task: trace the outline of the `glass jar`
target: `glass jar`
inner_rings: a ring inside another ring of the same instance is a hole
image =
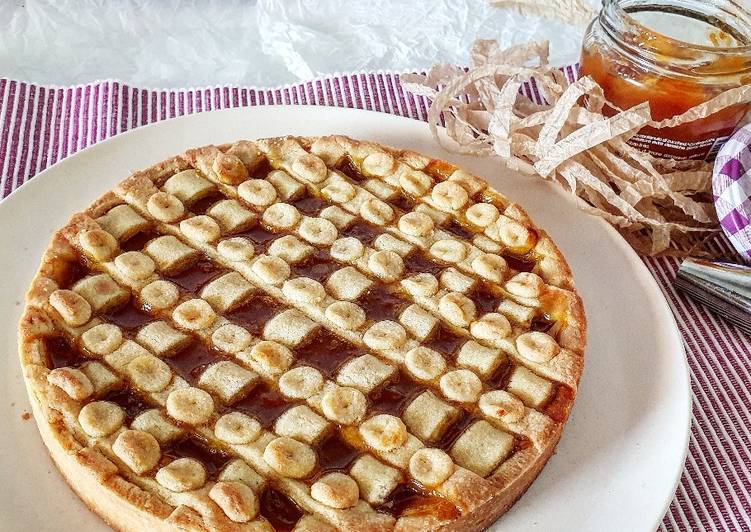
[[[604,0],[600,15],[590,25],[584,37],[580,66],[582,76],[589,75],[602,87],[609,102],[622,110],[646,101],[650,102],[653,121],[669,119],[730,89],[751,83],[751,11],[739,3],[744,0]],[[663,158],[712,160],[723,143],[744,119],[749,109],[749,103],[738,103],[706,117],[672,127],[644,127],[628,142],[632,145]]]

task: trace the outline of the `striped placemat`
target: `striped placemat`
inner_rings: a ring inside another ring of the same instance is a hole
[[[303,104],[347,107],[375,110],[425,121],[429,102],[402,91],[397,73],[362,73],[325,77],[304,83],[268,89],[243,87],[218,87],[178,90],[143,90],[113,80],[72,87],[44,87],[0,78],[0,197],[4,197],[33,176],[63,158],[101,140],[133,128],[180,115],[230,107],[272,104]],[[675,315],[686,345],[693,393],[693,412],[689,454],[679,487],[660,530],[751,530],[751,338],[677,293],[672,284],[679,262],[676,258],[645,258],[644,261],[662,288]],[[732,252],[728,242],[720,237],[707,245],[720,253]],[[531,99],[538,96],[532,87],[524,87]]]

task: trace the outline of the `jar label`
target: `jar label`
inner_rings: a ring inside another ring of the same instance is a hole
[[[712,161],[721,147],[729,138],[732,131],[728,131],[726,135],[694,141],[683,141],[656,136],[642,133],[638,133],[629,140],[628,144],[638,149],[649,152],[651,154],[658,157],[667,157],[678,160],[684,160],[688,159]]]

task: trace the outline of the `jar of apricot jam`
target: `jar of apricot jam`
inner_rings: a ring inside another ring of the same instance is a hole
[[[589,75],[601,86],[608,101],[617,108],[627,109],[645,101],[649,101],[653,120],[657,122],[674,117],[730,89],[751,83],[751,11],[742,5],[745,0],[604,0],[600,14],[590,25],[584,38],[580,66],[582,76]],[[705,117],[671,127],[643,127],[628,143],[662,158],[712,160],[723,143],[744,120],[749,109],[749,102],[739,102]]]

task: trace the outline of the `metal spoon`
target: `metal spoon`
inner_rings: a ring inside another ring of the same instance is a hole
[[[720,316],[733,323],[746,332],[751,333],[751,267],[725,262],[715,262],[702,259],[688,258],[680,265],[675,283],[676,287],[706,306]]]

